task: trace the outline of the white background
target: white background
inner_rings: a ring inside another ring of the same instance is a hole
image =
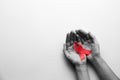
[[[62,50],[64,41],[66,37],[66,33],[76,29],[83,29],[83,30],[92,32],[97,38],[100,44],[101,50],[101,55],[117,76],[120,77],[120,0],[0,0],[0,80],[76,80],[75,72],[74,72],[66,62],[66,61],[63,56]],[[89,68],[89,72],[91,80],[99,80],[94,70],[90,67]]]

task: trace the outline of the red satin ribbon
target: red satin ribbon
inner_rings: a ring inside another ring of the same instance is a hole
[[[79,42],[74,42],[73,45],[74,49],[79,55],[81,60],[83,60],[85,57],[85,55],[89,55],[91,52],[92,51],[84,48],[83,48],[82,44],[78,43]]]

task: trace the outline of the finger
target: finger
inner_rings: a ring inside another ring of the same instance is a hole
[[[93,43],[94,41],[94,40],[91,34],[89,32],[87,36],[88,37],[88,41],[89,43]]]
[[[70,59],[70,55],[68,51],[66,49],[66,44],[64,44],[63,47],[63,52],[65,56],[69,59]]]
[[[89,32],[88,35],[89,39],[93,44],[94,42],[94,36]]]
[[[87,33],[86,32],[82,30],[78,30],[78,32],[79,36],[80,36],[85,40],[87,40]]]
[[[83,44],[83,42],[84,42],[82,38],[78,36],[80,35],[76,34],[77,40],[77,42],[79,42]]]
[[[93,36],[93,34],[89,32],[88,34],[90,39],[91,39],[93,43],[98,43],[98,42],[95,36]]]
[[[79,37],[80,38],[84,41],[85,39],[84,35],[81,34],[79,30],[76,30],[76,33]]]
[[[83,44],[85,40],[83,35],[80,34],[79,30],[76,30],[76,34],[78,38],[78,42],[81,42]]]
[[[70,33],[70,45],[72,45],[74,41],[74,32],[72,30]]]
[[[66,44],[63,45],[63,51],[65,55],[67,53]]]
[[[77,41],[78,40],[76,35],[73,31],[73,42]]]
[[[66,36],[66,46],[67,48],[70,47],[70,36],[69,32]]]

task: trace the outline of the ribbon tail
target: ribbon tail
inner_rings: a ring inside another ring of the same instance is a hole
[[[85,48],[84,52],[85,50],[85,54],[89,55],[91,52],[91,50],[86,50]]]
[[[85,57],[84,52],[80,51],[79,54],[81,60],[83,60]]]

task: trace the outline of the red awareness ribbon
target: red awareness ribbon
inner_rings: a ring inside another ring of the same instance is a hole
[[[83,48],[82,44],[78,43],[79,42],[74,42],[73,45],[74,49],[79,55],[81,60],[82,60],[86,57],[84,56],[87,55],[91,54],[91,50],[90,50]]]

